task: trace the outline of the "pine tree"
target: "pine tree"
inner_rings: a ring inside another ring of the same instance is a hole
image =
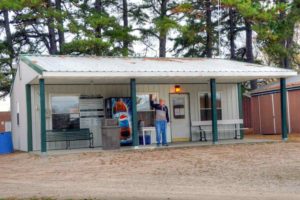
[[[250,29],[254,30],[257,34],[257,41],[263,52],[268,55],[270,62],[275,64],[280,67],[289,68],[293,66],[292,62],[294,57],[299,54],[299,46],[293,40],[293,36],[296,24],[299,22],[300,16],[299,0],[290,1],[280,0],[276,1],[270,0],[266,1],[252,0],[245,1],[241,0],[223,0],[224,4],[235,8],[239,13],[245,19],[246,29],[248,29],[247,41],[248,45],[247,61],[253,61],[252,59],[250,41]]]
[[[110,15],[110,10],[114,8],[117,4],[115,0],[97,0],[92,3],[86,1],[76,4],[78,11],[74,14],[76,19],[82,19],[80,20],[72,20],[72,23],[69,24],[71,30],[73,34],[76,34],[76,36],[71,42],[64,44],[64,52],[68,54],[81,54],[104,55],[111,56],[129,54],[123,49],[124,42],[131,43],[135,38],[129,34],[131,28],[127,27],[125,28],[120,24],[115,16]]]
[[[256,28],[259,34],[258,39],[264,50],[268,55],[272,61],[280,67],[287,68],[292,68],[298,64],[294,62],[294,58],[299,54],[299,45],[293,40],[294,36],[295,27],[300,20],[300,0],[295,0],[291,2],[283,0],[279,0],[274,6],[272,10],[268,9],[271,14],[262,24],[258,24]],[[261,18],[264,16],[258,16]]]
[[[216,11],[217,5],[210,0],[196,0],[192,1],[188,1],[180,6],[182,10],[185,14],[186,20],[186,24],[180,30],[180,35],[175,40],[174,48],[176,56],[182,55],[186,57],[207,57],[211,58],[216,51],[217,47],[217,39],[218,33],[216,29],[217,25],[217,20]]]
[[[172,0],[145,0],[142,5],[137,5],[133,11],[133,13],[136,19],[139,24],[139,29],[142,35],[142,40],[146,40],[150,37],[153,37],[157,39],[159,43],[159,57],[166,57],[166,51],[167,53],[166,46],[169,32],[173,29],[178,29],[179,25],[178,20],[179,22],[179,12],[177,9],[179,5],[178,1]]]

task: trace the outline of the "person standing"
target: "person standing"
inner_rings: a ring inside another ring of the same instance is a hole
[[[155,122],[156,134],[157,146],[160,146],[161,143],[161,141],[163,146],[168,146],[167,139],[167,123],[169,122],[169,118],[168,109],[166,105],[165,106],[165,101],[162,99],[159,100],[159,104],[154,103],[154,100],[151,95],[150,97],[150,101],[151,107],[155,109]]]

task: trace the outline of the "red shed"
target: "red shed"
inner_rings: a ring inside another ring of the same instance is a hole
[[[251,111],[252,127],[255,133],[262,134],[281,134],[281,125],[280,94],[280,85],[277,81],[276,83],[268,85],[252,91],[251,96]],[[287,110],[288,128],[290,133],[300,133],[300,76],[295,76],[297,77],[287,78]]]

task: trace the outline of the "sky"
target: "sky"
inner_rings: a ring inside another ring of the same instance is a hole
[[[7,97],[3,99],[0,99],[0,112],[3,111],[9,111],[10,109],[10,101],[9,97]]]

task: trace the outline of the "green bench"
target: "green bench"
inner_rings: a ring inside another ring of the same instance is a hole
[[[86,128],[87,129],[71,129],[53,130],[47,130],[46,133],[46,142],[56,142],[65,141],[66,143],[66,149],[70,149],[70,142],[73,141],[85,140],[89,140],[89,148],[93,148],[94,147],[93,134],[90,130]]]

